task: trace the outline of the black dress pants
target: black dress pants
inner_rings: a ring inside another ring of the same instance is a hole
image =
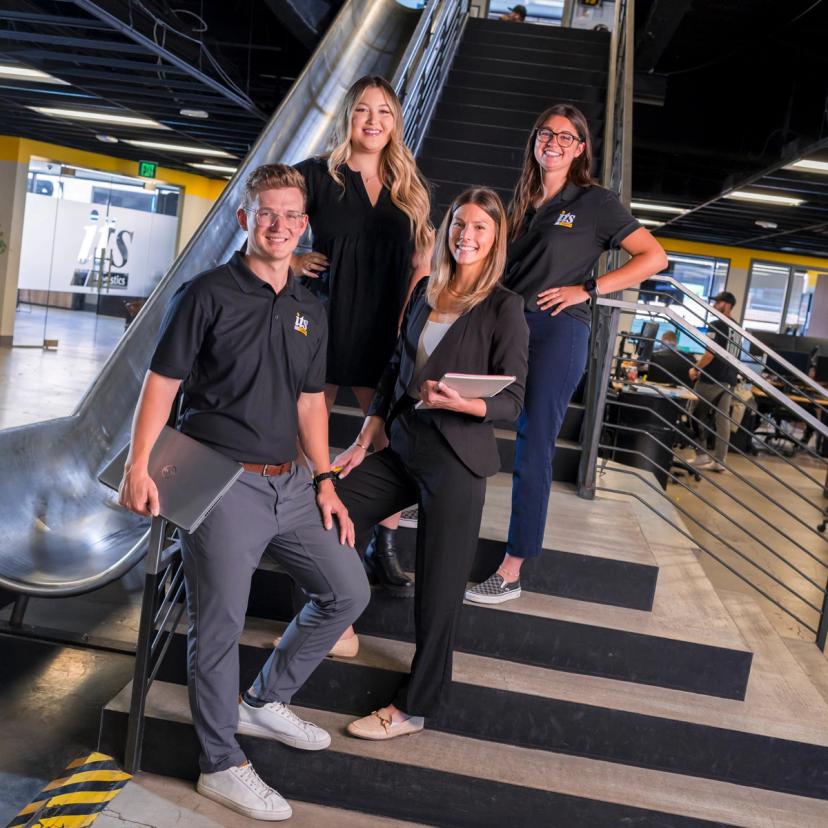
[[[392,702],[408,715],[434,716],[447,701],[451,678],[454,641],[464,593],[476,552],[487,480],[472,473],[457,457],[443,436],[431,422],[429,414],[408,410],[392,422],[389,448],[367,457],[364,462],[337,486],[338,494],[348,509],[359,533],[416,501],[419,506],[415,577],[416,587],[414,600],[416,651],[409,674]]]

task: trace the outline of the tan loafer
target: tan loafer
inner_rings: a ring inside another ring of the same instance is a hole
[[[359,638],[355,633],[352,637],[345,639],[339,639],[328,653],[328,656],[343,658],[353,658],[357,656],[359,651]],[[273,647],[277,647],[282,638],[281,636],[274,639],[273,643]]]
[[[381,741],[412,734],[422,731],[424,727],[424,718],[413,716],[402,722],[393,722],[388,708],[382,708],[367,716],[349,723],[346,728],[348,733],[353,736],[361,739]]]

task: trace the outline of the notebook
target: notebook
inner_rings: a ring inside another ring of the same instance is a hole
[[[511,384],[516,381],[516,376],[504,375],[488,375],[453,373],[446,373],[439,381],[456,391],[464,398],[485,398],[492,397]],[[423,404],[421,400],[414,408],[422,408]]]
[[[195,530],[243,471],[241,464],[166,425],[151,451],[148,467],[149,475],[158,488],[160,515],[188,533]],[[127,444],[99,475],[100,482],[117,491],[121,482],[129,449]]]

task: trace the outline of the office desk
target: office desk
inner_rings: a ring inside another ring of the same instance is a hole
[[[615,425],[623,427],[611,429],[613,449],[607,453],[617,462],[652,472],[664,490],[669,479],[668,472],[673,461],[673,447],[676,441],[677,431],[673,425],[680,416],[679,407],[685,408],[688,403],[699,398],[690,389],[645,382],[623,382],[613,381],[611,385],[613,394],[608,400],[606,421],[609,426]]]

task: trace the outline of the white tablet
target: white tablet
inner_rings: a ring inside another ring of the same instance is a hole
[[[486,375],[476,374],[446,373],[439,381],[456,391],[464,398],[491,398],[517,380],[516,376],[504,375]],[[423,408],[422,400],[414,408]]]

